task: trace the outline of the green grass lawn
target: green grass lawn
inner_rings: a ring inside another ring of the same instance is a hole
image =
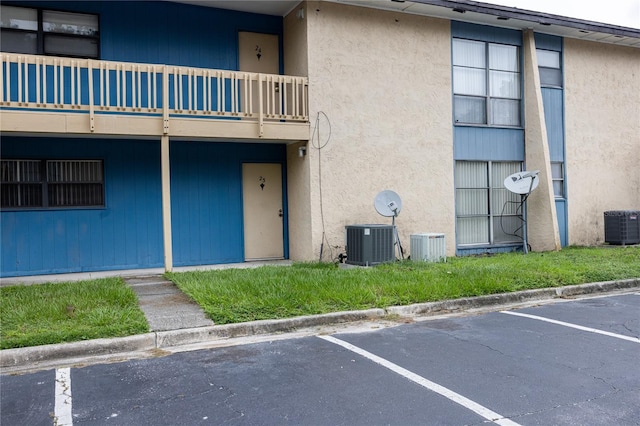
[[[640,247],[572,248],[558,252],[521,254],[517,253],[489,256],[451,258],[446,263],[398,262],[371,268],[342,269],[331,263],[297,263],[290,267],[281,266],[167,274],[183,291],[199,303],[212,319],[219,324],[372,308],[515,291],[520,290],[640,277]],[[26,286],[0,287],[0,348],[5,349],[99,338],[127,336],[147,332],[148,326],[134,293],[120,277],[71,283],[54,283]]]
[[[120,337],[148,332],[148,326],[144,315],[138,306],[135,293],[119,278],[105,279],[68,283],[53,283],[25,286],[12,286],[0,288],[0,348],[4,349],[109,337]]]
[[[302,263],[287,267],[263,267],[255,269],[235,269],[173,273],[165,275],[198,303],[217,324],[281,318],[338,311],[366,309],[523,290],[640,277],[640,247],[619,247],[585,248],[570,247],[558,252],[532,253],[527,254],[513,253],[489,256],[450,258],[446,263],[401,262],[369,268],[341,269],[334,264]]]

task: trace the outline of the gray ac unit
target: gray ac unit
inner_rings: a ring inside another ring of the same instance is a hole
[[[346,226],[346,240],[347,264],[363,266],[371,266],[387,262],[391,262],[395,260],[394,253],[394,228],[392,225],[370,224],[364,225],[354,225]]]
[[[640,243],[640,211],[634,210],[627,211],[604,211],[605,238],[605,242],[618,245],[635,244]]]

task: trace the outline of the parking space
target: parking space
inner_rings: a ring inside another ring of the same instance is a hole
[[[0,425],[51,425],[53,421],[54,405],[55,369],[21,376],[0,375]]]
[[[589,298],[570,302],[570,309],[565,309],[564,303],[558,303],[520,310],[518,312],[535,315],[565,322],[577,324],[582,326],[625,336],[637,338],[640,334],[640,312],[639,305],[640,293],[634,293],[616,296]]]
[[[69,378],[71,415],[68,423],[124,425],[163,424],[305,424],[321,425],[426,424],[472,425],[490,422],[503,425],[576,424],[637,425],[640,421],[640,338],[640,295],[630,294],[549,304],[515,311],[532,317],[495,312],[476,316],[437,318],[370,332],[301,338],[181,353],[163,357],[71,369]],[[18,376],[2,376],[2,400],[1,423],[16,425],[53,424],[61,399],[55,395],[56,370]],[[538,319],[550,319],[585,328],[580,329]]]
[[[640,371],[638,367],[640,356],[640,339],[633,342],[536,320],[508,315],[496,312],[480,316],[427,321],[394,329],[384,330],[374,334],[353,334],[335,336],[431,380],[521,424],[637,424],[640,420]],[[547,317],[551,317],[549,310],[582,310],[581,302],[571,302],[524,310],[540,316],[542,309]],[[617,313],[624,318],[640,315],[640,296],[634,305],[629,305],[629,310]],[[600,313],[609,320],[616,312]]]

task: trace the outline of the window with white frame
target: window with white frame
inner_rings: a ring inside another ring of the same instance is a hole
[[[522,242],[522,213],[519,195],[511,193],[504,186],[504,179],[511,174],[521,171],[521,162],[473,161],[456,161],[455,172],[457,236],[457,246],[494,245]]]
[[[536,55],[538,63],[540,82],[542,86],[553,87],[563,87],[561,60],[560,52],[541,49],[536,49]]]
[[[65,12],[13,6],[2,4],[0,8],[0,47],[3,52],[64,56],[88,58],[99,58],[99,22],[98,15]]]
[[[517,127],[521,126],[521,81],[519,48],[515,46],[471,40],[453,38],[453,81],[454,103],[454,119],[456,124],[475,124],[495,126],[510,126]]]
[[[3,159],[0,163],[0,197],[2,209],[25,209],[91,207],[104,207],[104,191],[103,160],[45,160]]]

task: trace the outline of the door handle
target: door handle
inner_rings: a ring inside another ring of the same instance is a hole
[[[279,217],[283,217],[283,210],[281,209],[279,209],[279,214],[278,212],[279,216]]]

